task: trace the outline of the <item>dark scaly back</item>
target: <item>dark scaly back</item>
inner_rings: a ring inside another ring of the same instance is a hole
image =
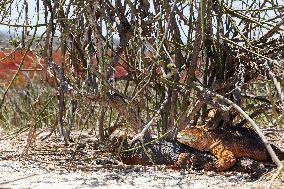
[[[238,126],[233,126],[231,128],[233,132],[238,132],[243,136],[247,136],[248,140],[246,143],[250,143],[249,145],[254,146],[253,150],[254,149],[261,151],[265,150],[268,156],[270,156],[269,155],[265,146],[263,142],[257,133],[252,129],[244,127]],[[274,145],[272,143],[271,146],[274,151],[280,160],[284,160],[284,152],[280,149]],[[267,158],[270,159],[270,157]]]
[[[226,127],[220,128],[210,131],[213,136],[214,134],[214,138],[218,138],[221,142],[222,140],[222,145],[227,149],[231,150],[237,158],[238,157],[248,157],[261,161],[267,161],[269,158],[266,148],[262,141],[255,131],[249,128],[237,126],[228,126]]]
[[[231,142],[231,144],[235,144],[233,147],[236,148],[241,148],[249,153],[255,152],[255,156],[260,157],[258,156],[262,156],[263,157],[259,160],[266,160],[264,161],[271,160],[271,159],[265,146],[258,134],[252,129],[246,127],[238,126],[229,126],[224,128],[218,129],[214,131],[216,135],[220,135],[218,136],[223,138],[221,139],[226,142]],[[272,149],[273,149],[280,160],[284,160],[284,152],[279,149],[279,148],[272,144],[271,145]]]

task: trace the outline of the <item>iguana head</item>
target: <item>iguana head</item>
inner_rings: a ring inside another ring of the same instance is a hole
[[[177,140],[181,143],[189,146],[195,148],[197,148],[197,146],[203,146],[202,143],[203,142],[205,142],[204,139],[206,136],[206,130],[204,126],[194,126],[196,127],[192,127],[184,129],[179,132],[177,136]]]

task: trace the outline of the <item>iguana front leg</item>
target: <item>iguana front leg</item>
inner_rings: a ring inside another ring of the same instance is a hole
[[[176,162],[174,165],[175,168],[188,169],[202,170],[201,169],[208,171],[212,171],[216,170],[215,163],[214,165],[215,159],[213,156],[206,156],[205,154],[199,153],[201,154],[187,153],[180,153]]]
[[[187,169],[191,167],[191,156],[187,153],[180,153],[178,156],[177,160],[176,161],[175,163],[174,161],[174,167],[178,169]]]
[[[217,171],[223,171],[227,170],[232,167],[236,163],[236,159],[233,153],[229,150],[224,149],[222,145],[218,145],[220,146],[216,146],[211,149],[211,152],[217,159],[215,166]]]

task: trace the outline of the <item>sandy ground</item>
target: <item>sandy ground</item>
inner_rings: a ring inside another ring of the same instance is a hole
[[[156,166],[151,167],[131,166],[111,166],[98,165],[96,161],[91,160],[87,161],[79,161],[79,159],[83,159],[89,156],[95,156],[99,153],[93,148],[94,144],[89,141],[88,146],[85,146],[85,152],[80,154],[77,159],[73,162],[67,158],[71,150],[75,148],[73,144],[68,148],[61,149],[57,141],[46,141],[42,144],[37,142],[37,147],[30,151],[32,155],[24,160],[19,155],[23,149],[26,139],[25,137],[21,136],[14,139],[7,139],[0,131],[0,189],[8,188],[17,189],[15,188],[23,189],[27,188],[36,189],[82,188],[86,189],[97,188],[189,188],[195,189],[210,188],[236,188],[247,189],[256,188],[254,189],[269,188],[284,189],[284,178],[278,178],[272,184],[267,175],[253,182],[248,174],[232,172],[218,173],[213,172],[177,171]]]
[[[250,181],[249,176],[244,174],[236,173],[229,176],[213,173],[196,172],[188,173],[170,170],[156,170],[152,167],[120,170],[115,170],[103,169],[93,172],[89,172],[75,171],[77,172],[48,171],[33,165],[23,165],[22,163],[14,161],[0,161],[0,188],[17,188],[21,189],[26,188],[35,188],[39,189],[56,188],[56,189],[63,188],[80,188],[84,189],[99,188],[181,188],[190,188],[194,189],[217,188],[269,188],[270,184],[268,181],[261,180],[255,181]],[[284,185],[278,179],[272,186],[272,188],[284,188]]]

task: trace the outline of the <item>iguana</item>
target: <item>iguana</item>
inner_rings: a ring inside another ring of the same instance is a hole
[[[112,152],[116,152],[121,151],[118,155],[121,161],[126,164],[133,165],[165,165],[170,167],[174,169],[192,169],[197,170],[216,171],[216,158],[211,154],[207,152],[203,152],[180,143],[175,140],[160,140],[150,144],[146,144],[153,139],[144,139],[143,143],[145,148],[141,147],[142,143],[139,141],[134,142],[132,145],[129,145],[127,141],[122,142],[122,137],[116,137],[111,141],[110,150]],[[262,163],[246,158],[241,158],[237,160],[236,165],[229,170],[231,170],[250,173],[254,173],[254,175],[258,175],[269,170]]]
[[[201,151],[206,151],[212,153],[217,159],[215,167],[216,167],[217,171],[223,171],[228,169],[232,167],[236,162],[236,158],[242,157],[246,157],[258,161],[270,161],[270,157],[267,151],[265,146],[260,138],[255,131],[249,128],[237,126],[218,128],[211,130],[205,126],[196,126],[189,128],[185,129],[179,132],[177,136],[177,140],[182,143],[188,146]],[[272,147],[279,158],[279,159],[284,160],[284,152],[283,152],[275,146],[273,144]]]

